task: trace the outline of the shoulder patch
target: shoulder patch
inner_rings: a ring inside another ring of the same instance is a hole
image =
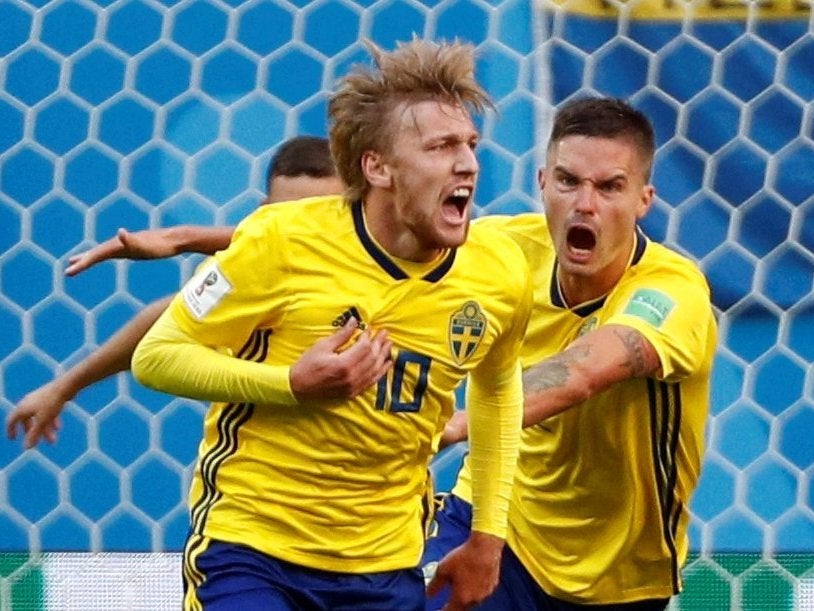
[[[232,289],[232,285],[218,267],[217,262],[213,262],[206,266],[187,283],[183,290],[183,299],[192,314],[199,320],[208,314]]]
[[[640,289],[633,294],[628,302],[624,310],[624,314],[635,316],[644,320],[656,328],[660,328],[668,316],[675,306],[675,302],[668,296],[660,291],[653,289]]]

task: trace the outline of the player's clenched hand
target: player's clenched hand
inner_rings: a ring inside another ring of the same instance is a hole
[[[179,246],[173,238],[172,232],[166,229],[145,230],[131,233],[120,227],[116,236],[84,252],[69,257],[69,265],[64,273],[69,276],[73,276],[100,262],[113,258],[146,259],[164,258],[173,256],[179,252]]]
[[[433,578],[428,585],[427,593],[430,598],[438,593],[445,584],[451,586],[451,593],[443,611],[461,611],[469,609],[483,601],[497,586],[499,575],[501,554],[504,544],[502,539],[486,533],[473,532],[465,543],[454,549],[442,559]]]
[[[352,317],[345,325],[332,335],[317,342],[301,356],[291,369],[290,376],[291,389],[298,400],[351,398],[359,394],[377,382],[390,369],[392,343],[388,338],[386,331],[379,331],[373,338],[368,330],[362,331],[349,347],[342,349],[353,337],[357,330],[358,322]]]
[[[40,388],[27,394],[7,417],[6,422],[6,431],[9,439],[16,439],[18,428],[25,430],[24,447],[29,448],[35,446],[43,438],[50,443],[55,443],[61,425],[59,416],[65,404],[71,397],[63,395],[55,383],[51,382]]]

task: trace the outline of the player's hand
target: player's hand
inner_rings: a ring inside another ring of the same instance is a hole
[[[53,381],[25,395],[14,410],[9,414],[6,420],[6,431],[9,439],[16,439],[19,428],[25,431],[24,444],[25,449],[33,448],[42,438],[52,444],[56,442],[61,425],[59,416],[65,404],[71,397],[63,394]]]
[[[151,259],[171,257],[179,252],[178,244],[172,237],[172,233],[166,229],[156,229],[133,232],[120,228],[116,236],[84,252],[69,257],[69,265],[64,273],[69,276],[73,276],[100,262],[115,258],[140,259]]]
[[[433,578],[427,586],[427,597],[435,596],[445,585],[451,586],[451,593],[443,611],[460,611],[469,609],[481,602],[492,593],[498,583],[500,567],[500,561],[504,543],[502,539],[485,533],[473,532],[465,543],[454,549],[442,559]]]
[[[346,324],[332,335],[317,342],[301,356],[291,369],[290,376],[291,389],[298,400],[324,399],[343,399],[355,397],[375,383],[386,374],[392,363],[391,355],[392,343],[389,339],[386,331],[382,330],[372,336],[369,330],[362,331],[348,347],[344,348],[358,332],[358,322],[352,317]]]
[[[468,439],[468,419],[465,410],[456,410],[445,426],[439,444],[439,450],[448,446]]]

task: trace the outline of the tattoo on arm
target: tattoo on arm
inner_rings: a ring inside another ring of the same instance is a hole
[[[574,365],[585,362],[592,358],[597,358],[594,354],[590,343],[568,347],[562,352],[546,359],[524,371],[523,376],[524,391],[526,395],[531,395],[551,389],[564,387],[569,383]],[[620,365],[621,379],[650,375],[658,371],[660,364],[658,357],[646,338],[635,329],[621,327],[613,330],[623,345],[625,360]]]
[[[572,364],[588,358],[590,354],[590,346],[584,346],[572,347],[533,366],[524,371],[523,376],[524,389],[526,394],[534,394],[552,388],[565,385],[569,378],[569,368]]]
[[[652,373],[658,368],[658,364],[653,357],[652,352],[647,340],[636,330],[629,328],[614,329],[614,332],[623,344],[626,350],[627,360],[622,366],[629,371],[631,377],[643,376]]]

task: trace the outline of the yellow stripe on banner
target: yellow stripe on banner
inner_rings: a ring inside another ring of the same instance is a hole
[[[617,18],[621,14],[627,14],[631,19],[666,20],[681,20],[688,18],[707,20],[719,20],[746,19],[752,12],[761,18],[778,19],[809,19],[814,4],[814,0],[629,0],[544,0],[542,5],[548,8],[558,8],[570,13],[599,17]]]

